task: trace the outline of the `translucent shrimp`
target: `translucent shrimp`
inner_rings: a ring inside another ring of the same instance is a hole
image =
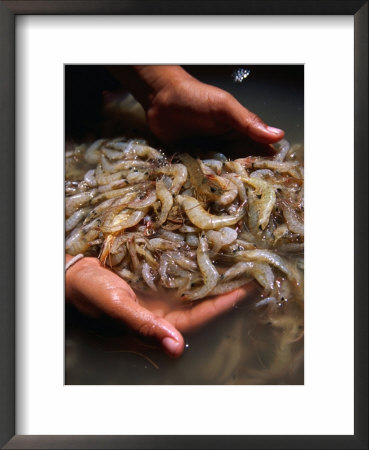
[[[124,179],[119,179],[115,181],[112,181],[111,183],[99,186],[97,189],[98,192],[101,193],[107,192],[124,187],[128,185],[128,182]]]
[[[87,148],[87,149],[84,154],[84,160],[90,164],[96,164],[99,162],[101,155],[101,147],[104,142],[106,142],[106,139],[99,139],[95,141]]]
[[[162,238],[177,242],[184,242],[185,238],[180,234],[169,231],[163,230],[159,230],[158,235],[160,235]]]
[[[274,188],[268,183],[260,179],[247,177],[241,180],[254,187],[254,191],[249,190],[249,226],[252,231],[256,232],[257,228],[264,230],[267,226],[276,201],[276,196]]]
[[[238,195],[240,198],[241,202],[246,202],[247,198],[245,187],[241,179],[240,175],[227,173],[222,176],[232,181],[232,183],[236,186],[238,191]]]
[[[119,160],[114,163],[109,162],[107,158],[103,154],[101,157],[101,162],[103,170],[107,172],[115,172],[123,170],[130,170],[134,168],[139,169],[139,168],[144,169],[148,169],[153,165],[149,161],[135,160]]]
[[[124,158],[129,159],[141,158],[145,158],[148,160],[158,160],[163,158],[163,154],[157,150],[147,145],[140,143],[137,141],[131,141],[129,145],[123,150]]]
[[[237,260],[250,261],[254,261],[266,263],[272,265],[287,275],[288,278],[299,283],[300,281],[300,277],[298,273],[289,265],[285,259],[271,251],[264,249],[258,249],[254,250],[247,250],[238,252],[234,255]]]
[[[155,228],[158,228],[167,220],[168,214],[171,209],[173,205],[173,196],[166,187],[162,180],[158,180],[156,183],[156,194],[159,199],[161,203],[161,210],[158,219],[155,224]]]
[[[72,230],[77,226],[80,221],[84,219],[90,210],[89,208],[81,208],[73,213],[66,221],[65,224],[65,230],[66,232],[70,232]]]
[[[304,225],[299,216],[287,202],[281,202],[281,206],[283,213],[285,219],[288,227],[291,232],[298,234],[302,236],[304,235]]]
[[[171,165],[160,167],[155,171],[160,174],[164,174],[173,177],[171,188],[171,192],[175,195],[179,193],[182,187],[186,181],[188,174],[186,166],[182,164],[171,164]]]
[[[224,162],[216,159],[206,159],[202,161],[204,165],[205,165],[211,168],[217,175],[221,175],[222,171],[223,163]]]
[[[157,291],[157,287],[155,285],[154,281],[156,277],[156,275],[152,273],[150,265],[148,263],[144,262],[142,266],[142,276],[147,285],[149,286],[151,290]]]
[[[128,193],[134,192],[138,192],[139,190],[143,190],[147,188],[151,185],[152,185],[152,182],[144,182],[136,185],[130,186],[128,186],[123,188],[105,192],[95,197],[91,200],[91,204],[94,205],[106,200],[123,196]]]
[[[96,192],[95,190],[90,190],[92,191],[88,191],[76,194],[72,196],[65,199],[65,211],[66,217],[69,217],[76,211],[81,207],[88,203],[90,203],[92,199],[93,199]]]
[[[82,226],[75,228],[72,232],[68,237],[65,244],[66,252],[71,255],[76,255],[80,253],[84,253],[88,250],[90,246],[90,242],[94,240],[98,237],[99,233],[98,226],[100,222],[98,218],[95,221],[87,226],[83,227]]]
[[[190,180],[192,185],[195,190],[197,196],[212,200],[217,199],[224,193],[224,190],[217,180],[215,179],[215,175],[205,175],[201,169],[201,164],[195,159],[186,153],[179,155],[179,157],[187,168]]]
[[[124,157],[124,153],[120,150],[116,150],[105,147],[103,147],[102,150],[102,152],[104,155],[105,156],[111,160],[118,160],[123,158]]]
[[[138,209],[147,208],[152,205],[154,204],[154,203],[157,199],[157,195],[155,191],[155,189],[152,189],[145,192],[145,191],[138,193],[138,194],[137,198],[128,204],[129,207],[133,209]]]
[[[198,200],[192,197],[178,195],[176,199],[185,212],[190,221],[196,226],[201,229],[217,229],[236,224],[245,214],[245,209],[242,207],[240,207],[238,212],[233,216],[227,215],[216,215],[210,214],[203,208]]]
[[[167,253],[173,260],[175,263],[184,269],[192,272],[198,270],[198,267],[196,262],[189,257],[182,253],[173,251]]]
[[[255,158],[255,162],[253,162],[253,168],[258,169],[269,169],[283,173],[287,173],[293,177],[298,179],[302,178],[301,174],[298,168],[300,162],[294,161],[290,161],[286,162],[282,161],[278,161],[258,159]]]
[[[210,230],[206,232],[207,239],[212,245],[212,254],[216,254],[220,251],[223,246],[228,245],[235,241],[238,235],[237,231],[229,227],[220,228],[219,231]]]
[[[101,227],[101,231],[105,233],[109,233],[114,234],[122,231],[128,228],[130,228],[138,224],[143,218],[147,212],[147,210],[133,210],[129,208],[125,208],[120,213],[116,214],[114,218],[108,224],[104,223],[104,226]]]
[[[187,245],[188,245],[193,248],[197,248],[199,244],[199,240],[197,235],[196,234],[188,233],[186,236],[186,241]]]
[[[274,245],[283,237],[287,234],[288,234],[288,228],[286,224],[282,224],[273,231],[274,241]]]
[[[228,161],[226,162],[225,163],[225,167],[233,173],[235,173],[240,176],[243,177],[247,177],[248,175],[243,165],[236,161]]]
[[[215,288],[208,294],[211,296],[220,295],[233,291],[250,282],[253,279],[248,279],[242,278],[244,279],[240,279],[226,282],[219,282]]]
[[[158,263],[149,250],[143,246],[139,245],[136,239],[136,253],[144,257],[144,258],[148,264],[156,270],[158,269],[159,265]]]
[[[128,170],[124,170],[113,173],[107,173],[103,171],[101,164],[100,164],[96,166],[95,174],[95,178],[97,182],[98,185],[106,185],[111,183],[115,181],[125,179],[128,173]]]
[[[95,176],[95,169],[91,169],[86,172],[84,176],[84,180],[88,185],[90,187],[95,187],[97,186],[97,182]]]
[[[284,139],[283,139],[276,143],[276,144],[278,152],[276,156],[275,154],[274,160],[277,161],[284,161],[285,158],[288,153],[289,149],[290,149],[290,145],[288,141]]]
[[[208,245],[206,239],[204,235],[199,235],[199,245],[197,251],[197,263],[201,273],[203,277],[203,284],[202,286],[187,293],[185,293],[181,296],[182,300],[194,300],[205,297],[207,295],[215,288],[219,279],[220,275],[211,261],[208,252]]]
[[[134,236],[132,239],[128,239],[127,242],[127,248],[131,258],[131,261],[134,274],[138,275],[141,271],[141,264],[138,258],[136,250],[136,246]]]
[[[113,269],[115,273],[117,273],[120,277],[129,282],[135,282],[135,283],[139,281],[139,276],[135,274],[126,268],[116,267],[113,268]]]
[[[250,275],[257,280],[259,284],[263,287],[266,293],[268,293],[272,291],[274,284],[274,275],[272,270],[269,265],[264,263],[248,262],[239,262],[230,268],[224,273],[222,277],[222,281],[226,282],[241,276],[245,274]]]
[[[155,251],[160,250],[164,251],[169,250],[175,250],[181,247],[183,243],[177,242],[175,242],[168,240],[160,238],[153,238],[148,241],[148,247]]]

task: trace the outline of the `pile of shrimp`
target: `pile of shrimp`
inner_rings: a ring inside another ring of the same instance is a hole
[[[66,197],[65,202],[66,224],[66,252],[72,255],[80,254],[97,256],[103,265],[107,266],[136,289],[170,294],[183,301],[192,301],[232,291],[252,280],[256,281],[262,289],[261,305],[286,301],[292,296],[302,298],[304,230],[304,181],[302,163],[295,159],[287,141],[281,141],[276,146],[276,155],[270,158],[250,156],[242,159],[230,160],[220,153],[209,153],[208,159],[201,160],[186,153],[177,153],[170,157],[148,145],[145,140],[121,138],[100,139],[92,143],[73,146],[66,151]]]

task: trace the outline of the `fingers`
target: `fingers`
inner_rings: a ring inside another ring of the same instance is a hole
[[[284,136],[284,131],[266,124],[256,115],[244,107],[233,97],[227,94],[220,107],[225,121],[235,129],[251,138],[257,142],[263,143],[265,144],[277,142]]]
[[[119,295],[119,299],[115,308],[114,316],[126,324],[132,329],[144,336],[155,340],[160,343],[164,350],[170,355],[174,357],[178,357],[183,353],[184,347],[184,341],[180,332],[170,323],[164,319],[159,317],[128,297],[124,297],[124,293],[123,295]]]
[[[80,310],[86,310],[86,305],[114,319],[122,322],[135,331],[146,337],[151,338],[159,342],[166,352],[172,356],[177,357],[183,353],[184,347],[184,341],[180,332],[170,323],[164,319],[159,317],[139,304],[135,294],[127,283],[108,269],[103,267],[96,258],[84,258],[68,269],[66,280],[66,290],[73,299],[73,304]]]
[[[256,287],[254,283],[251,282],[236,290],[220,296],[207,299],[196,304],[192,309],[185,312],[181,311],[176,311],[168,314],[166,317],[170,322],[174,324],[176,328],[182,332],[190,332],[195,330],[228,311],[254,292]]]

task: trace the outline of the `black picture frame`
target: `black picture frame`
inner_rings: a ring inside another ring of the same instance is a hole
[[[132,448],[153,449],[204,448],[215,449],[223,448],[234,449],[250,448],[259,449],[368,449],[368,443],[368,208],[368,1],[362,0],[188,0],[102,0],[27,0],[0,1],[0,144],[2,160],[0,167],[0,203],[2,212],[0,218],[2,257],[0,263],[0,445],[7,449],[73,449],[123,449]],[[22,281],[15,278],[15,138],[15,17],[20,14],[43,15],[51,14],[90,15],[98,14],[199,15],[350,15],[354,16],[355,64],[354,112],[355,116],[354,147],[355,181],[354,271],[355,333],[354,398],[355,402],[354,435],[344,436],[179,436],[94,436],[46,436],[15,435],[15,374],[15,303],[16,285]]]

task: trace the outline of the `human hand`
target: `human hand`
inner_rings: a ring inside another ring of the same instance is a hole
[[[179,66],[153,66],[108,66],[110,71],[136,98],[142,105],[146,112],[148,125],[153,133],[162,141],[169,142],[184,138],[203,136],[211,136],[236,139],[243,137],[248,137],[257,142],[267,144],[279,141],[285,134],[282,130],[268,126],[256,115],[241,105],[232,95],[221,89],[198,81]]]
[[[201,301],[188,305],[172,305],[158,296],[149,296],[136,295],[129,285],[117,275],[107,268],[103,267],[97,258],[86,257],[71,266],[66,273],[66,299],[81,312],[96,318],[104,314],[125,324],[143,336],[155,339],[171,356],[178,357],[183,353],[184,347],[183,333],[192,331],[232,308],[254,290],[254,284],[250,283],[230,293]],[[66,261],[70,260],[72,256],[66,255]]]
[[[201,82],[191,77],[186,78],[165,85],[154,95],[146,111],[148,124],[152,132],[162,141],[169,142],[184,138],[202,136],[211,136],[234,140],[241,139],[246,136],[259,143],[267,144],[279,141],[284,135],[283,131],[267,125],[256,115],[244,107],[229,93],[221,89]]]

